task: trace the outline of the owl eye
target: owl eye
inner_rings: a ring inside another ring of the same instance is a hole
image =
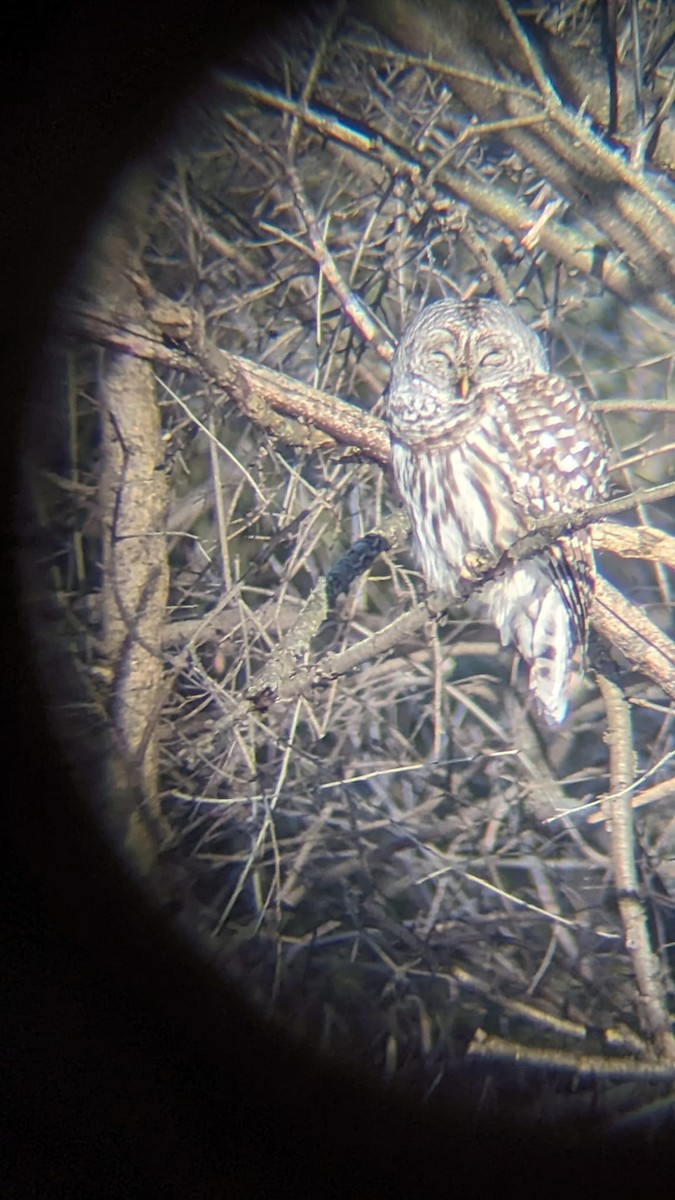
[[[438,349],[433,351],[430,356],[431,361],[444,367],[445,368],[454,368],[454,361],[449,350],[445,349]]]
[[[486,367],[490,368],[504,366],[506,363],[506,356],[502,350],[493,349],[486,352],[480,359],[478,365],[480,367]]]

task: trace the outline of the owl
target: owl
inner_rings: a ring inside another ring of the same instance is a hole
[[[482,558],[496,559],[544,517],[581,511],[606,497],[608,490],[607,448],[601,428],[574,387],[551,371],[543,345],[513,310],[494,300],[443,301],[425,307],[406,329],[395,352],[386,397],[394,476],[411,520],[416,556],[429,588],[456,591],[460,579],[471,578],[471,564]],[[481,587],[471,604],[496,624],[503,645],[513,644],[529,667],[529,686],[537,714],[551,727],[565,719],[575,656],[583,663],[587,639],[587,615],[594,584],[594,560],[588,532],[581,530],[560,538],[535,557],[511,563]]]

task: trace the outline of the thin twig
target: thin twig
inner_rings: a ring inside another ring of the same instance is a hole
[[[501,12],[526,60],[533,77],[542,95],[548,115],[576,141],[584,145],[611,174],[647,200],[675,227],[675,206],[649,184],[637,164],[632,161],[630,166],[618,151],[611,149],[598,137],[580,114],[572,114],[563,106],[557,93],[543,67],[536,51],[526,36],[519,21],[508,0],[496,0]]]
[[[362,125],[356,127],[335,112],[310,106],[300,107],[297,101],[290,99],[279,90],[229,72],[223,79],[231,88],[274,109],[299,116],[308,127],[387,167],[395,175],[406,175],[415,188],[424,188],[426,177],[435,164],[433,158],[415,155],[389,138]],[[634,298],[636,291],[636,279],[624,256],[605,251],[599,258],[588,238],[551,219],[541,230],[540,241],[543,248],[574,271],[592,277],[599,277],[605,286],[626,302]],[[452,171],[447,167],[442,180],[424,191],[431,203],[443,207],[443,197],[455,196],[469,206],[500,222],[521,240],[534,225],[530,208],[509,191],[471,178],[466,172]],[[654,296],[654,304],[668,317],[675,315],[675,306],[666,297]],[[584,136],[571,119],[573,132],[580,138]],[[615,174],[624,170],[617,166]]]

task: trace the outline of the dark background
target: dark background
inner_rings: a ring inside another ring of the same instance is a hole
[[[150,909],[125,876],[78,796],[41,709],[36,670],[23,626],[16,571],[15,499],[21,472],[18,421],[39,357],[52,298],[80,242],[88,217],[99,208],[120,165],[143,149],[168,120],[172,106],[210,60],[217,61],[259,22],[270,24],[276,4],[190,4],[175,12],[163,4],[12,6],[2,46],[3,176],[3,465],[5,541],[2,597],[3,711],[11,749],[5,777],[4,887],[10,904],[5,920],[9,1016],[5,1023],[11,1157],[5,1195],[280,1195],[302,1188],[306,1194],[421,1194],[431,1184],[489,1194],[516,1186],[592,1188],[636,1175],[646,1183],[653,1162],[666,1178],[673,1147],[656,1142],[611,1143],[560,1129],[558,1137],[465,1114],[415,1110],[316,1064],[262,1026]]]

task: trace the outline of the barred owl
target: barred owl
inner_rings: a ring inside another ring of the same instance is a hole
[[[405,331],[397,347],[386,398],[394,474],[411,519],[415,552],[429,588],[453,591],[478,557],[498,557],[544,516],[580,511],[608,495],[607,455],[603,432],[574,387],[551,372],[543,346],[513,310],[491,299],[462,302],[443,300],[424,308]],[[477,605],[497,625],[503,645],[512,643],[529,666],[529,685],[538,714],[551,726],[564,720],[575,652],[583,659],[587,638],[586,621],[595,575],[590,536],[582,530],[563,536],[538,556],[512,563],[480,589]]]

